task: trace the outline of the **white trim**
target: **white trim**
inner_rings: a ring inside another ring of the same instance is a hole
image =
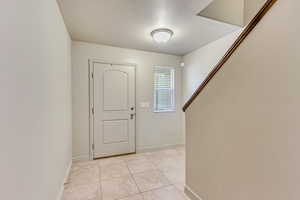
[[[135,67],[138,65],[133,63],[119,62],[111,61],[107,60],[95,59],[89,59],[90,62],[95,63],[109,64],[116,65],[120,65],[131,66]]]
[[[67,183],[70,172],[72,165],[72,160],[71,160],[66,170],[64,178],[62,183],[61,184],[60,190],[57,197],[57,200],[62,200],[63,196],[64,188],[65,183]]]
[[[94,60],[89,59],[88,61],[89,79],[89,159],[87,160],[93,160],[94,158],[93,144],[94,142],[94,120],[93,113],[90,111],[93,109],[94,105],[94,78],[93,80],[92,76],[94,73]]]
[[[192,200],[202,200],[202,198],[194,192],[191,188],[186,185],[185,185],[184,189],[184,193]]]
[[[153,67],[153,74],[154,78],[153,83],[153,112],[156,113],[172,112],[176,112],[176,88],[177,86],[175,85],[176,79],[176,67],[166,66],[158,65]],[[156,95],[155,80],[155,75],[156,69],[169,69],[171,72],[171,83],[173,91],[172,98],[173,103],[172,108],[164,110],[158,110],[156,107]]]
[[[97,59],[88,59],[89,80],[89,107],[90,105],[89,114],[89,159],[87,160],[94,160],[95,154],[94,156],[94,152],[92,146],[94,143],[94,117],[91,111],[94,106],[94,76],[92,79],[92,74],[94,74],[94,63],[98,63],[114,65],[116,65],[129,66],[134,67],[135,74],[134,72],[135,80],[135,106],[136,109],[136,66],[138,65],[131,63],[126,63],[110,61]],[[135,123],[135,152],[136,150],[136,124],[136,120]],[[81,156],[78,158],[75,159],[78,160],[85,160],[84,158],[80,158]],[[136,115],[137,117],[137,112]]]
[[[140,147],[138,146],[136,150],[137,153],[140,153],[149,152],[163,150],[173,148],[185,146],[185,144],[179,143],[177,144],[171,144],[156,146],[140,146]]]
[[[157,113],[165,113],[176,112],[176,107],[175,110],[157,110],[157,111],[155,110],[152,112]]]

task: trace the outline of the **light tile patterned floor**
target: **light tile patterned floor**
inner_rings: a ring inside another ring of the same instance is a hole
[[[72,167],[68,181],[65,185],[63,200],[188,200],[183,191],[185,180],[185,151],[183,146],[175,148],[152,152],[142,153],[116,157],[84,162],[75,162]]]

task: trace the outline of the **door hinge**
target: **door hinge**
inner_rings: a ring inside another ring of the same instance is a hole
[[[93,106],[91,110],[93,115],[94,115],[94,109]]]
[[[94,73],[91,73],[91,77],[93,80],[94,76]]]

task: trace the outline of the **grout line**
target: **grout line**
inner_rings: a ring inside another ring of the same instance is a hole
[[[130,171],[127,161],[125,161],[126,165],[133,180],[134,181],[139,192],[138,194],[142,195],[143,200],[144,198],[142,194],[148,192],[152,192],[152,191],[167,187],[174,186],[176,190],[177,189],[175,185],[164,175],[162,171],[160,171],[160,170],[154,163],[147,159],[147,157],[145,157],[147,161],[148,162],[149,162],[153,165],[154,165],[156,169],[149,170],[142,172],[139,173],[143,173],[149,171],[158,171],[162,173],[165,179],[166,178],[168,182],[168,184],[167,185],[156,188],[142,192],[138,186],[138,185],[135,179],[134,178],[134,173]],[[136,174],[138,174],[137,172]]]
[[[129,168],[127,161],[125,161],[127,169],[128,169],[129,173],[135,184],[139,192],[140,195],[141,193],[141,191],[135,179],[134,178],[133,174]]]
[[[103,200],[104,199],[103,195],[102,178],[101,167],[99,163],[97,162],[98,169],[99,173],[99,182],[100,196],[101,199],[99,200]]]
[[[177,183],[173,183],[165,174],[165,172],[156,165],[154,161],[145,155],[142,155],[142,157],[144,157],[146,162],[148,162],[155,167],[154,169],[143,171],[144,172],[134,173],[132,172],[129,167],[129,163],[131,160],[122,160],[125,164],[127,169],[129,172],[129,177],[131,177],[138,191],[138,193],[130,195],[120,198],[119,199],[127,198],[131,196],[137,195],[141,195],[144,200],[144,198],[143,193],[150,192],[164,188],[173,186],[178,192],[182,193],[182,191],[178,188],[176,186]],[[168,183],[166,185],[156,188],[152,189],[142,192],[139,187],[134,177],[135,174],[144,173],[148,171],[156,171],[160,172],[164,179],[165,178],[166,179]],[[101,166],[99,162],[96,162],[99,174],[98,176],[99,180],[99,187],[98,194],[100,191],[100,200],[104,200],[103,191],[102,179],[102,175],[101,170],[103,166]],[[176,150],[177,153],[180,153],[177,149],[173,148],[172,149]],[[180,183],[178,183],[178,184],[182,184]],[[149,152],[152,153],[154,152]]]

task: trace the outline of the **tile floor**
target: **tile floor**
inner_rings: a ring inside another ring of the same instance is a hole
[[[188,198],[184,195],[183,188],[185,181],[185,151],[183,146],[154,152],[142,153],[84,162],[75,162],[72,167],[68,181],[65,185],[63,200],[188,200]]]

